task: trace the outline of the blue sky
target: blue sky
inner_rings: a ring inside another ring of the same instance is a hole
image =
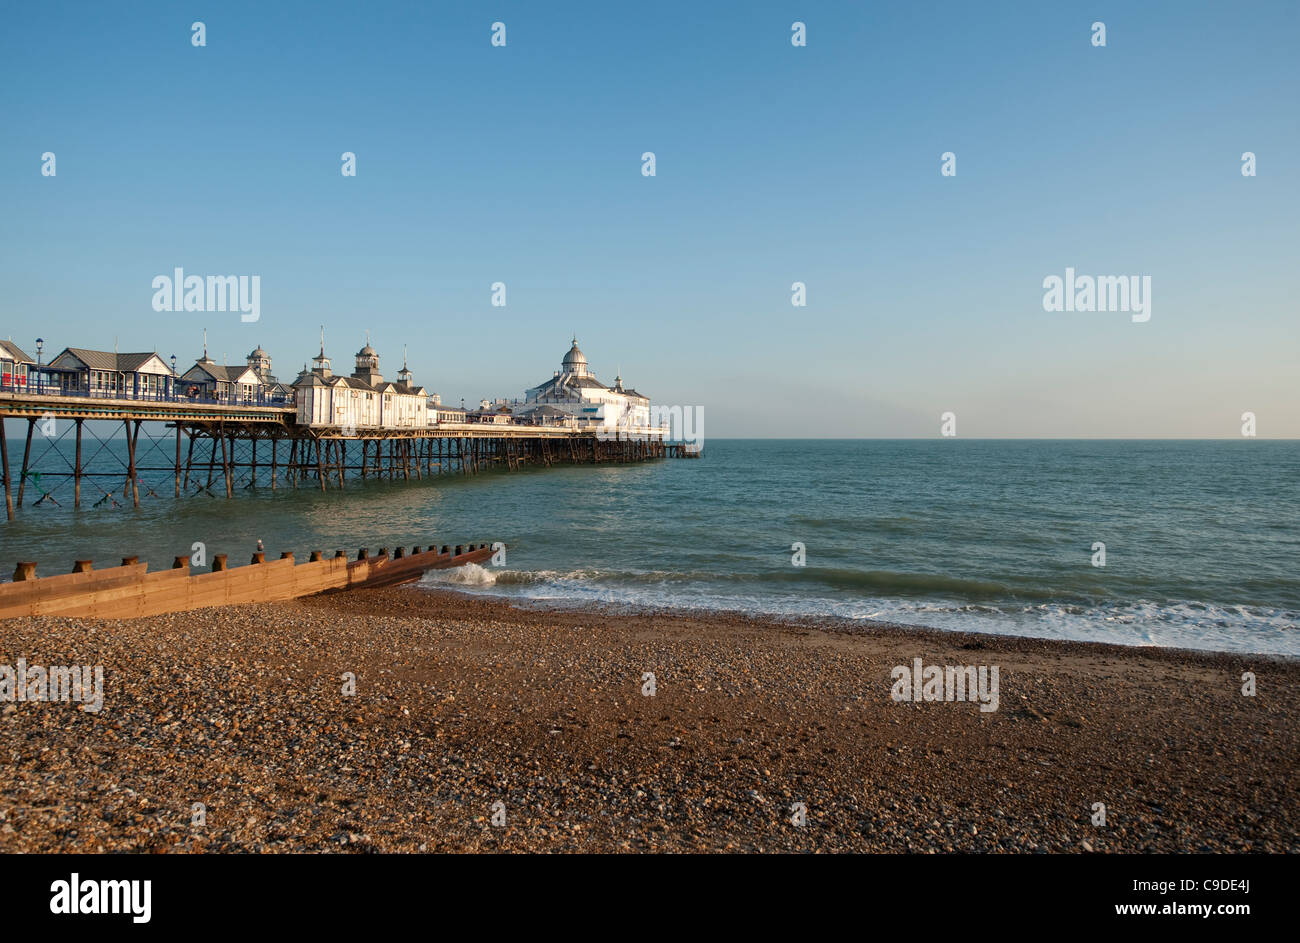
[[[22,344],[158,350],[192,364],[207,326],[211,355],[235,362],[261,343],[287,380],[314,354],[321,323],[337,370],[371,336],[391,376],[406,344],[415,378],[451,401],[520,393],[551,375],[574,332],[600,378],[622,377],[659,402],[704,407],[708,436],[937,436],[942,411],[956,412],[959,436],[1237,437],[1242,411],[1256,412],[1261,436],[1300,437],[1300,334],[1294,281],[1300,242],[1298,3],[1037,3],[837,4],[791,3],[522,4],[31,4],[7,9],[0,37],[0,333]],[[190,274],[260,274],[262,320],[245,325],[236,314],[153,312],[151,280],[181,265]],[[1126,313],[1044,312],[1042,280],[1070,266],[1085,274],[1152,276],[1152,320],[1135,325]],[[807,283],[808,307],[790,306],[791,282]],[[807,23],[808,47],[790,46],[792,21]],[[1258,177],[1240,175],[1242,151],[1257,153]],[[506,23],[507,47],[490,46],[491,22]],[[1106,22],[1107,47],[1090,45],[1090,24]],[[357,154],[357,177],[340,175],[342,151]],[[942,152],[957,154],[957,177],[940,176]],[[206,23],[207,47],[190,45],[192,21]],[[641,176],[642,152],[656,152],[657,177]],[[490,305],[494,281],[507,283],[508,306]],[[40,175],[43,152],[56,153],[57,177]]]

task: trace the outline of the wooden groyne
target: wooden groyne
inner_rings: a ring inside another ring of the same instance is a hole
[[[293,553],[283,553],[279,559],[266,561],[263,553],[254,553],[250,565],[228,569],[226,555],[215,555],[211,572],[191,573],[188,557],[178,555],[172,569],[148,572],[148,565],[131,556],[123,559],[120,566],[96,570],[90,560],[77,561],[71,573],[37,578],[34,563],[19,562],[12,583],[0,584],[0,619],[39,615],[112,619],[136,618],[215,606],[283,600],[335,590],[391,585],[417,580],[424,571],[488,562],[494,551],[486,544],[425,549],[397,547],[391,556],[386,548],[373,557],[363,548],[352,561],[340,550],[330,558],[315,550],[307,562],[296,564]]]

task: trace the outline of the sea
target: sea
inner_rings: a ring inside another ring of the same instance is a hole
[[[135,554],[155,567],[170,567],[176,555],[228,553],[231,565],[243,565],[262,539],[269,559],[288,549],[304,560],[308,552],[502,542],[504,563],[428,573],[419,585],[509,598],[527,606],[594,606],[611,613],[643,609],[714,610],[856,622],[879,620],[956,631],[1249,653],[1300,656],[1300,441],[979,440],[708,440],[699,459],[437,476],[419,481],[348,481],[342,491],[241,481],[229,501],[219,481],[209,492],[175,500],[170,469],[175,441],[141,439],[142,507],[133,509],[117,478],[87,479],[80,511],[72,508],[72,483],[29,479],[25,505],[0,532],[0,576],[19,560],[35,560],[41,575],[69,572],[75,559],[92,558],[98,568]],[[109,468],[125,447],[121,438],[103,444],[96,468]],[[55,469],[68,445],[57,441],[39,467]],[[21,457],[22,440],[9,440],[11,466]],[[47,489],[54,500],[32,505]]]

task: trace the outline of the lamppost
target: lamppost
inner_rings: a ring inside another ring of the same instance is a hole
[[[177,356],[173,353],[170,357],[172,372],[172,376],[168,379],[169,387],[168,394],[169,398],[175,396],[175,391]]]
[[[40,369],[41,365],[43,345],[43,338],[36,338],[36,347],[38,355],[35,382],[36,391],[39,392],[42,386],[41,381],[41,373]]]

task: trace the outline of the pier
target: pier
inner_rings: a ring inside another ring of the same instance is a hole
[[[624,385],[620,375],[610,387],[597,381],[575,339],[551,379],[526,391],[524,401],[484,400],[476,412],[441,404],[440,398],[415,383],[405,361],[394,382],[379,374],[379,355],[368,342],[355,356],[356,370],[348,376],[333,373],[322,333],[320,352],[290,385],[272,375],[270,354],[259,346],[246,357],[246,366],[217,365],[206,353],[184,374],[155,352],[119,354],[69,346],[47,364],[34,360],[9,341],[0,346],[0,451],[7,520],[31,497],[31,505],[71,503],[72,507],[139,505],[142,497],[234,494],[238,489],[344,489],[349,479],[415,480],[446,474],[467,475],[494,468],[634,462],[663,458],[700,458],[699,446],[668,442],[669,428],[654,422],[649,398]],[[14,469],[7,434],[15,422],[26,424],[21,456]]]
[[[0,450],[7,519],[36,491],[35,502],[50,500],[59,505],[56,486],[71,482],[73,507],[80,507],[88,496],[94,504],[117,503],[116,494],[139,507],[143,473],[167,476],[174,498],[203,493],[232,497],[237,489],[253,487],[343,489],[349,479],[417,480],[441,474],[467,475],[494,468],[645,461],[665,457],[688,457],[685,451],[652,435],[607,437],[581,428],[462,422],[432,422],[422,428],[372,429],[300,425],[292,404],[252,405],[193,402],[187,399],[111,399],[51,394],[0,393]],[[15,419],[26,424],[20,461],[12,462],[7,435]],[[97,433],[92,422],[120,424],[125,438]],[[145,492],[158,498],[161,479],[154,477]],[[125,457],[106,446],[114,440],[125,442]]]

